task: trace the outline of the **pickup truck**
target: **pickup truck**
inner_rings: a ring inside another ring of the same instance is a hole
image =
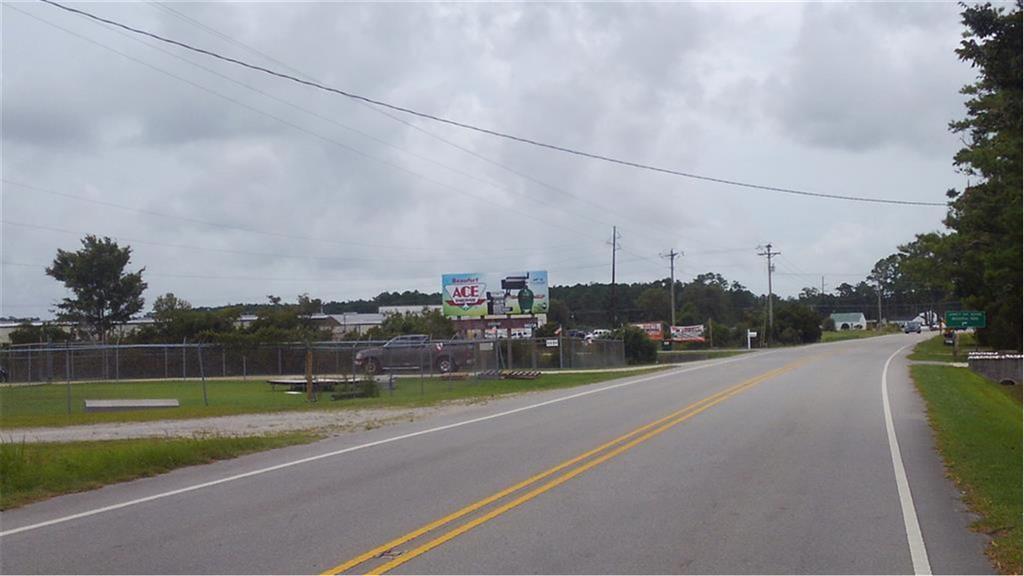
[[[475,359],[475,352],[472,344],[437,341],[431,341],[428,335],[404,335],[393,338],[382,346],[361,350],[356,354],[354,362],[356,369],[364,371],[368,374],[377,374],[384,371],[432,369],[442,373],[454,372],[462,367],[473,366]]]

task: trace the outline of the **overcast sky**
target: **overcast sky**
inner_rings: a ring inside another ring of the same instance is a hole
[[[2,10],[3,118],[2,272],[0,315],[47,317],[65,289],[42,271],[59,249],[76,249],[83,234],[107,235],[133,247],[132,269],[145,266],[147,309],[157,295],[170,291],[198,305],[262,301],[269,294],[344,300],[409,289],[438,291],[441,273],[547,269],[552,285],[609,281],[611,225],[622,231],[617,280],[629,282],[668,277],[668,262],[658,254],[673,248],[684,252],[677,278],[714,270],[760,294],[768,291],[765,264],[756,247],[769,241],[780,252],[775,287],[784,296],[825,281],[826,289],[863,279],[875,262],[918,234],[942,228],[943,207],[903,207],[806,198],[666,176],[545,150],[390,112],[399,121],[363,104],[145,40],[39,3],[5,3]],[[570,147],[704,175],[835,194],[941,202],[947,189],[965,184],[950,163],[959,144],[946,125],[964,114],[960,90],[975,74],[953,54],[961,36],[958,9],[953,3],[585,5],[76,3],[76,7],[268,67],[292,70],[332,86],[445,117]]]

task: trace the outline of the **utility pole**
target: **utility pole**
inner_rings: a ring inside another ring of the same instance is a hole
[[[674,249],[670,249],[670,251],[664,254],[661,254],[661,257],[670,259],[670,297],[671,319],[671,326],[676,325],[675,306],[676,303],[674,295],[675,280],[674,279],[674,263],[676,258],[683,255],[683,253],[674,251]]]
[[[772,275],[774,268],[771,262],[773,256],[781,255],[781,252],[772,252],[772,243],[768,243],[764,248],[764,252],[759,252],[758,255],[767,257],[768,284],[769,291],[768,298],[768,329],[765,340],[768,345],[771,341],[771,335],[773,331],[773,304]]]
[[[612,327],[617,328],[618,326],[616,292],[616,254],[621,248],[618,241],[622,236],[617,232],[617,227],[613,225],[613,232],[612,237],[609,243],[612,247],[611,287],[610,300]]]
[[[881,284],[877,288],[877,295],[878,299],[877,303],[878,313],[878,322],[876,327],[879,332],[882,328],[882,314],[881,291]]]

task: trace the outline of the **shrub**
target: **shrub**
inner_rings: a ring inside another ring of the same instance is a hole
[[[628,364],[632,364],[655,363],[657,356],[657,344],[648,338],[647,334],[641,329],[634,326],[627,325],[621,329],[614,331],[614,337],[623,339],[625,357]]]
[[[365,379],[360,382],[360,397],[372,398],[380,396],[380,387],[376,381],[372,379]]]

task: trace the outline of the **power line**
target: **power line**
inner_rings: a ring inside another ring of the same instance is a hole
[[[417,131],[476,158],[535,184],[606,212],[613,211],[609,207],[549,183],[481,154],[407,120],[365,102],[355,101],[367,109]],[[162,9],[182,20],[206,31],[230,43],[262,57],[307,79],[312,79],[310,75],[260,50],[227,35],[162,3],[153,1],[149,3]],[[430,159],[397,147],[389,143],[311,111],[275,97],[255,88],[164,50],[159,50],[162,52],[262,94],[268,97],[304,111],[362,135],[432,163],[436,162]],[[459,170],[437,163],[440,165],[471,178],[513,193],[519,192],[473,176]],[[677,235],[679,231],[654,223],[658,227]],[[591,220],[611,226],[609,222]],[[692,242],[697,241],[684,237]]]
[[[152,216],[183,221],[209,227],[289,239],[305,240],[338,245],[422,252],[436,252],[437,248],[424,248],[413,246],[386,245],[360,242],[336,240],[319,237],[290,234],[204,220],[190,217],[134,207],[98,199],[90,198],[44,188],[0,177],[0,182],[38,192],[60,197],[68,198],[99,205]],[[580,246],[577,244],[551,247],[511,248],[488,248],[484,247],[474,248],[483,251],[506,252],[526,252],[540,250],[548,250],[557,251]]]
[[[456,264],[475,263],[479,262],[494,263],[494,258],[447,260],[399,259],[390,259],[370,257],[321,256],[259,252],[204,246],[173,244],[130,238],[116,234],[100,234],[93,231],[77,230],[18,222],[4,219],[0,223],[23,228],[63,233],[74,235],[91,234],[110,236],[125,242],[169,248],[243,255],[265,258],[272,258],[334,262],[368,262],[377,263]],[[552,265],[575,262],[578,258],[556,262]]]
[[[302,278],[288,277],[246,276],[225,276],[219,275],[171,273],[146,270],[144,275],[153,277],[198,280],[231,281],[254,281],[289,282],[315,284],[353,284],[377,279],[377,276],[351,279]],[[3,266],[29,268],[40,270],[45,270],[46,266],[5,260],[0,263]],[[601,268],[605,268],[608,263],[598,263],[579,266],[561,267],[554,270],[571,270]],[[395,281],[411,281],[438,280],[440,275],[399,278]],[[483,273],[503,273],[509,270],[505,268],[500,270],[485,270],[476,272]]]
[[[286,80],[360,101],[468,130],[539,147],[634,168],[686,178],[733,186],[816,198],[896,205],[947,207],[946,203],[863,197],[858,196],[824,193],[758,184],[723,178],[708,176],[631,161],[557,145],[457,121],[378,100],[278,71],[165,37],[75,8],[69,7],[50,0],[39,0],[60,9],[140,35],[226,62]]]
[[[109,46],[36,16],[9,4],[4,5],[29,17],[140,64],[167,76],[188,84],[231,103],[281,123],[291,128],[337,146],[350,153],[357,155],[398,171],[411,175],[445,190],[482,201],[489,206],[489,198],[470,193],[446,184],[424,174],[390,161],[379,158],[333,138],[326,136],[243,102],[173,73]],[[546,221],[538,217],[534,213],[513,207],[507,207],[502,209],[520,214],[530,219],[559,230],[567,229],[564,225]],[[599,237],[590,236],[584,231],[567,228],[579,234],[594,239]],[[537,201],[529,197],[530,201]]]

